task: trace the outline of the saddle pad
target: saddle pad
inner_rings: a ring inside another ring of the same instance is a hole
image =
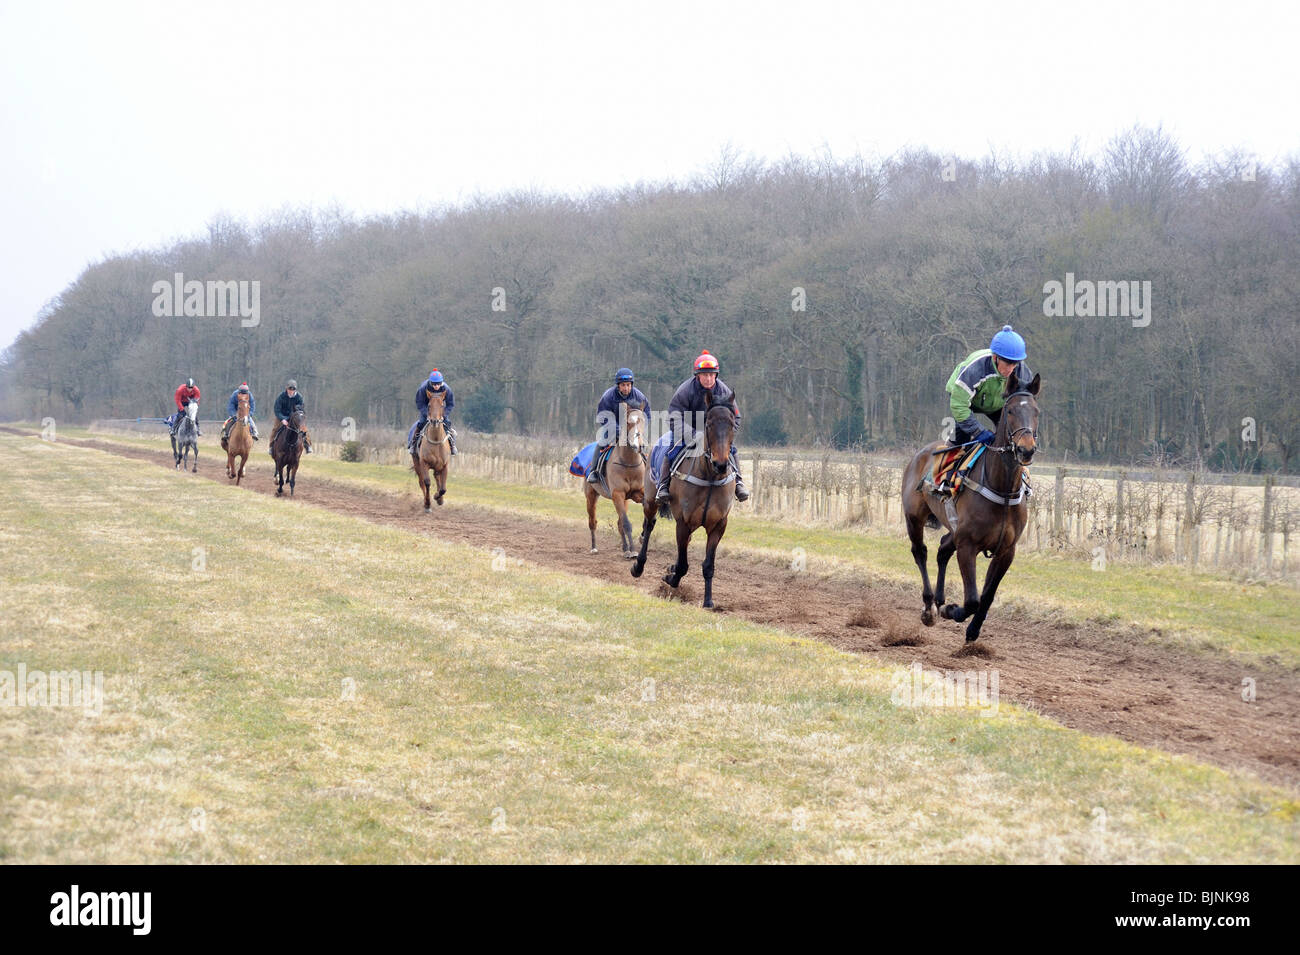
[[[596,446],[596,441],[585,446],[574,456],[569,467],[570,473],[577,476],[584,477],[588,474],[593,464],[594,453]]]
[[[955,486],[959,485],[961,476],[968,472],[985,448],[984,444],[978,444],[968,448],[954,448],[937,455],[933,470],[933,483],[937,486],[949,481]],[[959,472],[954,480],[954,472]]]
[[[672,436],[671,431],[665,431],[652,448],[650,458],[651,477],[656,483],[660,480],[660,476],[665,457],[671,446]]]

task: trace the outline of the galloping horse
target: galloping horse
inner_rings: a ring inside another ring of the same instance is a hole
[[[609,454],[603,484],[584,483],[591,538],[591,553],[597,553],[596,538],[596,505],[600,497],[609,497],[615,506],[624,558],[632,560],[635,556],[631,524],[627,514],[627,501],[643,502],[647,468],[644,446],[645,415],[643,405],[627,403],[626,433]]]
[[[911,460],[903,475],[902,504],[911,550],[922,577],[924,609],[921,618],[926,627],[934,624],[933,603],[941,616],[958,622],[970,617],[966,632],[966,642],[977,640],[999,584],[1014,559],[1017,542],[1028,520],[1022,469],[1030,463],[1036,448],[1040,375],[1024,386],[1013,373],[1005,386],[1006,402],[999,419],[993,444],[980,457],[963,484],[963,491],[955,501],[939,497],[922,486],[935,452],[947,446],[944,441],[927,445]],[[938,528],[940,521],[947,530],[939,542],[937,584],[932,594],[928,573],[924,527]],[[964,587],[964,604],[944,604],[944,584],[947,564],[955,551]],[[976,557],[982,550],[990,559],[982,593],[977,590]]]
[[[429,400],[428,419],[415,448],[412,452],[413,465],[424,500],[424,510],[431,510],[430,489],[431,483],[430,472],[437,478],[438,491],[434,500],[441,507],[446,491],[446,481],[450,458],[448,439],[443,422],[445,399],[443,395],[434,393]]]
[[[235,479],[237,487],[242,480],[244,469],[252,449],[252,440],[249,425],[249,394],[240,392],[238,396],[236,418],[228,434],[226,445],[228,455],[227,468],[228,478]],[[234,468],[236,456],[240,458],[238,469]]]
[[[198,401],[190,400],[185,407],[185,411],[177,425],[176,434],[171,437],[175,461],[175,469],[182,469],[182,459],[187,467],[189,463],[188,457],[191,447],[194,453],[194,459],[192,473],[197,473],[198,446],[197,441],[197,423]]]
[[[706,393],[707,408],[703,436],[705,447],[701,452],[698,445],[701,435],[681,453],[691,458],[690,467],[674,475],[670,484],[671,511],[676,520],[678,552],[676,563],[670,567],[663,580],[675,589],[688,568],[687,551],[690,538],[698,527],[705,527],[707,534],[706,556],[701,569],[705,581],[704,608],[713,608],[712,584],[717,546],[725,531],[730,510],[734,500],[736,474],[729,471],[730,451],[736,428],[736,417],[728,405],[713,405],[711,395]],[[640,550],[631,571],[633,577],[640,577],[643,571],[649,542],[657,517],[656,486],[648,468],[644,490],[644,519]]]
[[[271,443],[270,449],[276,468],[274,479],[277,483],[277,496],[282,496],[286,477],[293,497],[297,472],[304,445],[304,429],[305,411],[297,407],[288,419],[289,424],[280,428]]]

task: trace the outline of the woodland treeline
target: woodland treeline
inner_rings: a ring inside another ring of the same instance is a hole
[[[1050,153],[1014,162],[994,156],[967,162],[920,150],[880,160],[795,157],[765,164],[727,152],[693,180],[572,196],[509,193],[453,207],[361,219],[336,211],[290,209],[253,224],[217,218],[203,235],[160,248],[104,258],[60,293],[0,359],[0,415],[68,421],[167,414],[175,385],[192,375],[204,391],[208,419],[241,380],[268,406],[289,375],[298,380],[313,420],[405,427],[415,416],[412,392],[433,366],[445,373],[457,396],[457,420],[483,430],[589,436],[597,400],[619,365],[629,365],[657,408],[662,408],[702,347],[716,353],[746,415],[741,442],[900,449],[939,435],[947,408],[943,387],[956,361],[1011,322],[1028,340],[1030,366],[1043,376],[1041,440],[1049,453],[1118,463],[1153,460],[1224,469],[1295,470],[1300,460],[1300,158],[1269,166],[1232,154],[1192,167],[1175,141],[1161,129],[1133,128],[1096,155]],[[177,273],[194,280],[259,280],[261,322],[252,328],[231,317],[156,317],[153,286]],[[1071,274],[1091,281],[1150,281],[1151,323],[1138,328],[1126,317],[1046,317],[1043,286]]]

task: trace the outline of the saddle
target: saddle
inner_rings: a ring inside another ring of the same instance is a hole
[[[987,448],[984,444],[977,444],[970,447],[952,447],[935,453],[928,482],[938,491],[949,492],[954,496],[959,492],[967,474]]]

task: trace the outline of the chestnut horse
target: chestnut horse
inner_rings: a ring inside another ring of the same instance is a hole
[[[703,607],[713,608],[712,585],[717,547],[724,533],[734,498],[736,473],[730,470],[730,452],[736,428],[736,417],[729,405],[713,405],[711,393],[706,393],[707,408],[703,433],[695,435],[680,454],[689,458],[690,464],[673,476],[670,483],[670,507],[676,521],[678,553],[676,563],[670,566],[663,580],[674,589],[688,570],[687,550],[691,536],[697,528],[704,527],[707,534],[706,555],[701,568],[705,583]],[[647,467],[643,507],[644,519],[640,550],[631,571],[633,577],[640,577],[644,569],[649,541],[657,519],[656,485]]]
[[[1023,483],[1024,467],[1029,464],[1037,448],[1039,375],[1025,386],[1012,374],[1005,387],[1006,401],[998,420],[994,443],[978,458],[955,501],[937,495],[923,482],[936,452],[947,447],[946,441],[930,444],[917,453],[904,471],[902,487],[903,511],[912,552],[923,581],[923,625],[934,624],[933,604],[940,616],[957,622],[970,618],[966,631],[966,642],[977,640],[1001,580],[1014,559],[1017,542],[1027,522],[1026,490]],[[964,587],[964,604],[944,604],[945,572],[955,551]],[[924,540],[924,527],[938,528],[940,522],[947,531],[938,543],[936,587],[932,593],[927,568],[927,550]],[[990,558],[982,593],[977,589],[976,556],[981,551]]]
[[[584,481],[591,542],[591,553],[597,553],[596,536],[596,505],[601,496],[611,499],[617,513],[617,522],[625,559],[632,559],[636,556],[631,524],[627,514],[627,500],[643,503],[647,468],[645,453],[645,424],[644,405],[626,403],[625,432],[609,454],[603,483],[599,484]]]
[[[419,485],[424,497],[424,510],[431,511],[430,489],[432,482],[430,473],[436,478],[439,490],[433,499],[441,507],[446,490],[446,481],[450,458],[450,452],[447,434],[443,422],[445,398],[442,394],[432,394],[429,399],[428,420],[412,453],[413,465]]]
[[[281,497],[287,478],[292,498],[295,489],[297,472],[306,439],[305,414],[303,408],[295,408],[288,420],[288,425],[279,427],[272,440],[270,448],[276,471],[274,478],[277,485],[276,495]]]
[[[228,478],[235,480],[237,487],[240,483],[253,445],[249,423],[249,394],[240,392],[237,399],[236,419],[232,425],[228,435],[226,446],[228,455],[227,466]],[[238,469],[234,468],[236,456],[240,458]]]

